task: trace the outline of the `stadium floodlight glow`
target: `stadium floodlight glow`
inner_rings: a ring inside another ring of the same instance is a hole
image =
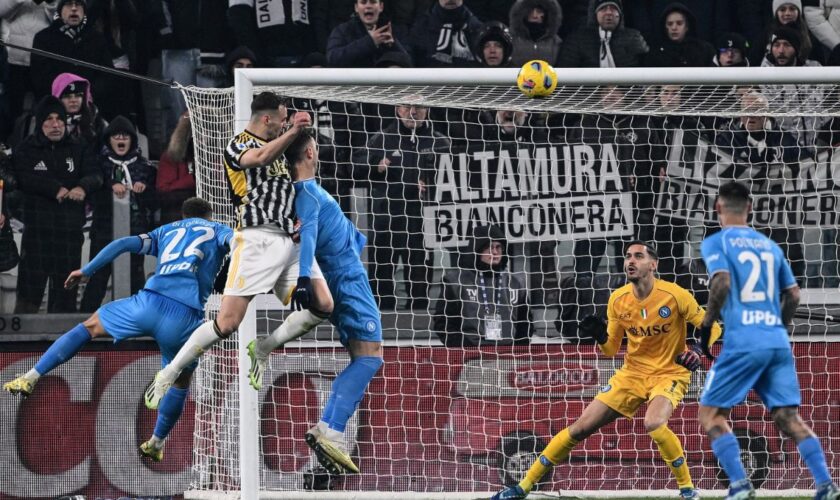
[[[450,134],[446,151],[424,151],[435,161],[425,167],[420,229],[388,229],[392,235],[422,231],[432,284],[443,280],[442,267],[455,266],[458,248],[469,242],[473,225],[493,222],[503,226],[512,252],[511,263],[536,290],[547,274],[586,290],[590,301],[599,295],[598,282],[565,281],[584,260],[604,274],[619,255],[611,246],[647,227],[686,267],[668,271],[694,287],[706,274],[693,266],[704,231],[717,225],[711,207],[722,175],[751,182],[756,223],[786,236],[788,247],[801,249],[794,266],[813,287],[832,281],[837,273],[822,263],[840,226],[840,170],[833,149],[824,147],[811,156],[780,144],[775,162],[744,166],[720,138],[757,114],[780,124],[799,124],[796,140],[811,141],[832,118],[840,117],[840,68],[556,68],[560,84],[550,98],[528,99],[514,86],[518,69],[236,69],[234,89],[183,88],[192,121],[198,195],[210,201],[220,222],[234,223],[221,157],[228,140],[247,126],[254,92],[270,90],[291,98],[294,105],[314,113],[322,152],[322,174],[360,227],[379,227],[384,187],[373,197],[367,189],[375,164],[360,163],[361,151],[395,152],[398,148],[366,148],[367,141],[395,120],[395,105],[430,107],[432,128]],[[531,347],[446,349],[429,328],[442,313],[433,310],[440,288],[430,288],[431,309],[405,308],[409,287],[391,292],[397,309],[385,312],[386,362],[346,434],[363,473],[331,491],[304,491],[305,470],[316,464],[303,441],[303,432],[315,423],[332,379],[350,359],[327,326],[272,354],[261,392],[248,387],[246,344],[278,326],[285,308],[271,295],[257,297],[236,335],[206,353],[196,373],[193,393],[196,403],[193,479],[186,498],[452,498],[488,496],[504,482],[520,477],[549,437],[573,421],[622,361],[600,357],[590,346],[569,344],[561,329],[576,318],[562,292],[548,308],[536,308]],[[675,485],[642,426],[640,412],[632,422],[623,420],[575,448],[570,463],[559,465],[543,488],[586,497],[675,497]],[[805,496],[814,486],[797,456],[772,427],[768,414],[752,410],[733,413],[733,423],[753,478],[764,495]],[[831,465],[840,458],[840,426],[826,396],[832,389],[827,378],[840,369],[836,341],[818,319],[798,320],[795,350],[810,381],[803,385],[803,418],[818,427]],[[704,495],[723,488],[714,457],[696,419],[697,398],[704,374],[698,372],[670,424],[683,443],[695,482]],[[821,304],[838,302],[836,285],[802,294]],[[383,242],[370,231],[366,260],[374,262]],[[512,129],[529,131],[505,141],[501,124],[507,118]],[[765,96],[765,107],[746,107],[744,94]],[[639,210],[639,184],[653,205]],[[504,115],[499,111],[528,113],[528,122]],[[594,304],[571,304],[581,310]],[[585,249],[574,242],[593,242]]]

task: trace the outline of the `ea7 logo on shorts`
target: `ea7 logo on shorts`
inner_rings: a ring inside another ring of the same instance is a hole
[[[612,388],[610,384],[607,384],[600,389],[600,392],[605,393],[611,390],[611,388]]]
[[[376,324],[375,322],[371,320],[366,323],[366,329],[370,332],[374,332],[376,329]]]
[[[659,314],[661,318],[666,319],[671,316],[671,311],[669,307],[668,306],[664,306],[659,309]]]

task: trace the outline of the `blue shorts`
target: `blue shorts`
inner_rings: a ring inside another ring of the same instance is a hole
[[[204,322],[203,313],[159,294],[142,289],[136,295],[106,304],[99,309],[98,313],[100,321],[106,332],[114,338],[115,343],[125,339],[143,336],[152,336],[159,346],[162,356],[162,366],[166,366],[178,352],[196,328]],[[192,371],[197,366],[197,362],[186,369]]]
[[[382,330],[380,314],[370,284],[366,271],[360,263],[345,269],[329,272],[323,272],[334,301],[334,309],[329,321],[338,329],[341,343],[346,346],[350,339],[373,342],[382,342]]]
[[[754,388],[767,408],[771,410],[780,407],[799,406],[801,401],[799,385],[792,352],[788,349],[765,349],[745,352],[724,352],[715,362],[707,375],[700,402],[702,405],[720,408],[730,408],[744,401],[750,389]]]

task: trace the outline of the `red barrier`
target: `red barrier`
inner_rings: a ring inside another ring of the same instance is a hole
[[[345,489],[439,491],[492,490],[513,476],[552,435],[573,421],[608,379],[619,360],[603,359],[591,346],[542,346],[473,350],[396,347],[385,349],[386,365],[371,385],[352,429],[352,446],[363,473],[338,486]],[[88,498],[161,497],[180,494],[189,484],[194,410],[192,401],[167,444],[165,460],[159,465],[141,461],[135,449],[153,430],[155,413],[142,407],[143,389],[158,368],[159,356],[153,351],[85,352],[40,381],[36,393],[26,401],[0,394],[0,463],[0,500],[19,498],[54,498],[69,493],[86,494]],[[317,418],[332,376],[346,364],[343,351],[329,348],[278,351],[267,376],[274,384],[260,396],[265,470],[284,485],[298,487],[302,471],[311,464],[301,435]],[[618,421],[575,448],[570,463],[555,468],[551,489],[655,489],[675,487],[639,419]],[[795,345],[803,397],[802,414],[821,438],[833,470],[840,466],[840,343],[803,343]],[[810,488],[812,483],[790,440],[783,440],[754,396],[733,412],[733,425],[744,447],[750,448],[754,475],[766,488]],[[698,389],[703,377],[695,376],[685,403],[676,410],[670,426],[682,439],[695,481],[702,488],[720,488],[716,462],[696,420]],[[5,381],[31,367],[39,353],[0,353],[0,379]]]

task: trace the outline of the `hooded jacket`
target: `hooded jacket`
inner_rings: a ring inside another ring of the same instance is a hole
[[[600,67],[600,50],[601,44],[595,9],[595,1],[591,0],[589,6],[589,15],[587,25],[580,28],[571,34],[564,42],[557,65],[561,67]],[[613,31],[609,45],[616,67],[636,67],[641,66],[643,56],[649,51],[649,47],[639,31],[624,26],[624,15],[623,11],[617,28]]]
[[[85,88],[85,97],[81,111],[76,115],[67,115],[68,134],[85,142],[96,150],[100,145],[100,140],[107,123],[102,117],[93,101],[90,82],[84,78],[71,73],[62,73],[56,77],[52,84],[51,94],[60,99],[62,94],[66,87],[74,83],[82,83]]]
[[[443,9],[436,1],[429,11],[416,19],[411,31],[409,44],[412,50],[412,58],[416,67],[466,67],[474,64],[474,57],[472,51],[472,39],[482,25],[481,21],[464,5],[452,10]]]
[[[667,5],[659,19],[659,31],[655,41],[651,43],[650,51],[647,55],[645,66],[650,67],[701,67],[712,66],[716,55],[713,47],[707,42],[697,37],[696,24],[696,19],[694,15],[684,4],[676,2]],[[666,23],[667,16],[675,12],[679,12],[685,17],[687,28],[687,34],[681,42],[675,42],[668,37]]]
[[[82,187],[88,196],[102,185],[102,177],[93,155],[83,144],[67,135],[57,142],[50,141],[42,132],[42,125],[49,113],[55,112],[63,115],[63,106],[59,100],[49,95],[41,101],[36,109],[37,125],[36,130],[23,141],[14,153],[14,169],[18,179],[20,190],[25,194],[24,209],[24,221],[28,230],[58,233],[63,232],[80,233],[85,221],[85,204],[65,199],[60,203],[55,199],[61,187],[71,190],[76,187]]]
[[[519,0],[512,7],[510,11],[509,24],[513,41],[513,51],[512,62],[513,66],[519,66],[531,60],[538,59],[548,61],[551,65],[556,62],[560,52],[562,41],[557,34],[563,19],[561,5],[555,0]],[[533,8],[541,8],[545,14],[545,22],[541,33],[534,37],[526,21],[528,15]]]
[[[442,295],[435,303],[434,329],[443,343],[449,347],[460,347],[507,344],[528,344],[533,330],[533,325],[527,300],[527,291],[522,278],[507,271],[508,255],[507,240],[499,226],[480,226],[475,229],[472,241],[461,254],[457,269],[448,270],[444,275]],[[492,268],[480,260],[479,254],[489,246],[493,240],[502,242],[502,257],[500,263]],[[488,323],[496,314],[501,320],[501,340],[486,339]]]

